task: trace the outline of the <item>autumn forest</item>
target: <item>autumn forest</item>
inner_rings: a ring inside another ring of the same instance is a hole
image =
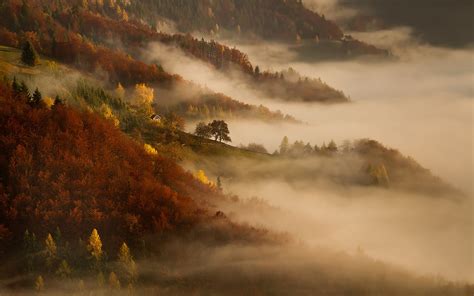
[[[343,1],[319,0],[72,0],[0,0],[0,260],[0,295],[470,295],[474,293],[472,218],[472,80],[472,27],[464,26],[466,15],[459,11],[474,8],[469,1],[446,7],[441,0],[421,8],[406,1],[388,17],[383,6],[366,0],[357,5]],[[466,32],[463,38],[439,30],[436,37],[423,19],[438,14],[442,6],[458,15],[458,22],[446,17],[446,28]],[[416,22],[404,13],[411,9],[421,11]]]

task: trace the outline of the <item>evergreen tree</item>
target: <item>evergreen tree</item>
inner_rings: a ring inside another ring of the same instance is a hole
[[[115,290],[119,290],[121,288],[121,284],[117,276],[114,272],[111,272],[109,276],[109,285],[110,289]]]
[[[56,95],[53,106],[55,106],[62,105],[63,103],[63,102],[58,95]]]
[[[63,279],[68,278],[71,276],[72,270],[71,268],[66,260],[62,260],[56,272],[56,275]]]
[[[31,104],[34,106],[39,106],[41,104],[42,100],[42,95],[38,89],[39,88],[36,88],[31,99]]]
[[[89,238],[89,242],[87,248],[91,255],[96,261],[100,261],[102,257],[103,254],[102,249],[102,243],[99,235],[97,229],[93,229],[93,230]]]
[[[331,140],[327,147],[327,150],[331,152],[337,152],[338,150],[337,144],[332,140]]]
[[[35,269],[35,257],[38,251],[38,245],[35,234],[34,233],[30,233],[29,230],[26,230],[24,235],[23,242],[23,246],[26,262],[26,267],[28,272],[33,272]]]
[[[35,290],[38,292],[42,292],[44,289],[44,280],[42,276],[40,275],[36,278],[35,285]]]
[[[119,251],[118,256],[119,262],[124,273],[126,278],[128,279],[129,283],[134,283],[137,277],[137,267],[135,262],[130,252],[130,250],[126,243],[124,242],[121,247]]]
[[[21,85],[17,82],[16,77],[17,76],[15,76],[12,83],[12,88],[15,93],[16,94],[22,93],[21,92]]]
[[[259,66],[256,66],[254,72],[256,78],[257,76],[257,79],[260,75],[260,70]]]
[[[25,65],[31,66],[35,66],[38,62],[38,56],[33,46],[30,41],[26,41],[22,49],[21,60]]]
[[[19,92],[21,94],[23,94],[29,101],[31,98],[31,96],[28,88],[25,82],[22,81],[20,85]]]
[[[289,151],[289,140],[287,136],[284,136],[280,145],[280,154],[282,154],[283,155],[288,153]]]
[[[46,262],[46,266],[49,268],[51,268],[57,256],[57,246],[51,234],[49,233],[45,241],[45,246]]]

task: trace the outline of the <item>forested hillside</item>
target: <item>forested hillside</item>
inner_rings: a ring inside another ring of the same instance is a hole
[[[351,105],[347,95],[317,78],[319,74],[305,69],[323,70],[331,81],[347,67],[342,60],[335,64],[304,64],[304,58],[349,60],[357,56],[384,56],[389,53],[345,35],[339,27],[323,15],[306,9],[301,0],[5,0],[0,2],[0,263],[0,295],[356,295],[472,295],[474,286],[464,278],[466,264],[463,257],[471,246],[458,238],[470,227],[464,212],[468,196],[401,152],[372,139],[347,140],[339,144],[329,138],[360,138],[357,128],[369,127],[353,119]],[[288,69],[263,69],[238,48],[220,43],[227,38],[261,45],[269,41],[300,54],[290,61],[283,58],[279,64]],[[461,267],[459,281],[456,273],[438,275],[438,270],[447,266]],[[163,20],[175,26],[175,33],[161,32],[158,28]],[[383,117],[383,110],[362,109],[373,117]],[[312,122],[304,122],[286,113],[291,111]],[[361,59],[350,65],[357,68],[368,60]],[[294,68],[310,73],[311,77],[302,76]],[[418,261],[420,250],[430,255]],[[333,113],[344,118],[335,121]]]
[[[157,16],[166,17],[176,22],[178,27],[181,31],[190,32],[194,30],[204,30],[210,32],[217,33],[221,30],[233,31],[239,34],[255,34],[264,38],[290,40],[296,41],[297,38],[310,39],[314,38],[327,39],[339,39],[344,35],[336,24],[305,8],[300,0],[256,1],[247,0],[239,1],[209,1],[205,0],[173,1],[160,0],[158,1],[130,1],[130,6],[125,8],[129,13],[145,19],[151,23],[155,22]]]
[[[25,38],[23,33],[30,32],[27,38],[34,38],[35,44],[41,52],[65,62],[71,63],[78,60],[78,50],[88,64],[81,66],[86,66],[89,71],[98,66],[107,72],[109,78],[116,83],[120,82],[126,86],[137,81],[152,83],[160,83],[169,87],[169,80],[162,68],[152,65],[148,66],[138,61],[130,61],[114,52],[107,52],[107,48],[115,48],[117,43],[125,45],[125,52],[132,56],[135,60],[139,59],[143,48],[150,42],[155,41],[166,45],[178,47],[191,56],[202,60],[224,73],[228,73],[233,70],[238,70],[246,81],[255,89],[262,92],[270,97],[281,98],[285,100],[327,102],[342,102],[347,101],[346,96],[341,92],[318,80],[302,77],[297,73],[292,73],[292,77],[288,77],[282,72],[273,72],[264,70],[251,63],[246,55],[235,48],[231,48],[213,41],[198,40],[189,35],[158,33],[148,26],[116,15],[115,8],[120,10],[120,5],[116,3],[112,12],[105,6],[99,10],[94,6],[88,7],[74,6],[65,2],[63,10],[52,13],[46,11],[33,13],[32,5],[24,6],[4,5],[2,13],[12,16],[1,23],[4,27],[0,36],[7,45],[17,46],[20,40]],[[108,56],[109,61],[98,60],[97,57]],[[89,52],[98,45],[96,53]],[[81,40],[81,36],[86,36],[90,40]],[[120,64],[122,68],[117,68],[115,61]],[[32,28],[30,23],[39,24]],[[42,6],[36,7],[41,11]],[[36,32],[33,36],[31,31]],[[79,38],[75,33],[80,34]]]
[[[0,233],[2,266],[0,277],[5,283],[0,286],[1,291],[28,291],[60,293],[94,294],[109,293],[159,293],[171,295],[198,291],[236,295],[249,288],[264,293],[285,289],[298,290],[305,294],[315,290],[340,292],[349,289],[357,295],[364,295],[367,289],[399,291],[421,295],[443,295],[443,290],[458,296],[463,291],[470,291],[471,287],[447,283],[436,284],[432,279],[420,279],[400,269],[372,259],[363,254],[352,256],[322,249],[318,251],[319,260],[305,259],[302,266],[302,254],[310,255],[315,251],[299,246],[298,256],[292,252],[292,270],[281,269],[284,264],[271,255],[294,249],[287,236],[231,222],[222,211],[213,211],[216,205],[240,205],[238,198],[224,196],[219,188],[209,183],[203,175],[196,179],[173,162],[157,154],[156,150],[121,134],[111,121],[107,121],[92,113],[78,112],[57,99],[49,108],[38,89],[31,95],[28,89],[16,81],[3,80],[0,84],[1,169],[0,180]],[[208,260],[235,260],[239,258],[268,258],[272,256],[272,266],[262,266],[246,261],[243,272],[237,273],[231,265],[209,265]],[[335,259],[354,272],[350,281],[331,284],[326,283],[344,275],[332,268]],[[181,273],[197,265],[204,268],[204,272]],[[391,274],[388,280],[379,282],[372,277],[382,274]],[[262,285],[256,281],[255,272],[269,285]],[[227,257],[226,248],[232,248],[232,259]],[[219,258],[214,256],[219,250],[223,251]],[[298,273],[313,275],[301,278]],[[209,281],[211,285],[200,284]]]
[[[192,33],[196,31],[200,31],[213,36],[226,38],[253,39],[260,39],[287,42],[297,44],[312,44],[314,55],[319,56],[323,59],[333,59],[350,58],[367,55],[382,57],[388,56],[390,52],[351,38],[346,38],[340,27],[334,22],[304,6],[303,1],[299,0],[261,0],[257,1],[249,0],[221,0],[215,1],[207,0],[175,1],[159,0],[157,1],[130,1],[130,5],[125,5],[124,9],[134,18],[141,19],[152,25],[156,25],[160,19],[168,19],[175,23],[178,31]]]
[[[125,52],[104,43],[98,44],[83,36],[78,28],[77,19],[66,16],[78,7],[64,2],[65,7],[57,7],[54,13],[49,10],[42,10],[42,6],[33,1],[20,3],[13,1],[0,5],[0,13],[9,17],[0,19],[0,41],[6,45],[17,47],[27,41],[40,53],[72,66],[79,70],[94,74],[114,87],[120,84],[126,87],[133,87],[145,83],[152,87],[161,89],[169,96],[162,99],[168,103],[179,102],[187,99],[203,111],[197,115],[200,120],[210,116],[221,117],[231,113],[238,117],[253,117],[265,120],[289,120],[295,122],[294,118],[273,112],[268,109],[241,103],[223,94],[218,94],[187,82],[177,75],[168,74],[160,65],[148,64],[133,58]],[[195,92],[188,92],[184,98],[174,91],[178,89],[193,89]],[[205,109],[216,110],[222,110],[222,112],[206,112]],[[61,20],[69,19],[62,25]],[[127,24],[126,28],[135,28]],[[53,3],[50,7],[54,7]]]

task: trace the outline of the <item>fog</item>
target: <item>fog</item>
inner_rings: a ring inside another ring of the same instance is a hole
[[[319,14],[325,15],[326,18],[333,20],[339,23],[357,15],[358,10],[348,7],[341,6],[338,0],[304,0],[303,3],[305,6]]]
[[[363,34],[362,37],[373,40],[379,36],[380,45],[391,44],[399,59],[392,61],[369,62],[365,61],[331,62],[312,64],[298,62],[289,51],[288,61],[276,62],[274,56],[285,56],[281,47],[273,49],[278,53],[268,59],[261,51],[249,45],[245,50],[252,59],[265,67],[284,68],[291,66],[306,76],[321,77],[323,81],[342,90],[351,97],[353,103],[329,106],[286,104],[265,101],[265,105],[284,110],[309,124],[304,126],[281,126],[232,122],[231,129],[236,142],[263,142],[269,149],[276,149],[284,133],[292,140],[302,140],[320,144],[333,139],[339,142],[345,139],[372,138],[413,157],[424,166],[469,194],[471,198],[460,204],[422,199],[418,197],[382,191],[352,193],[363,198],[355,201],[347,199],[347,193],[339,194],[332,191],[298,190],[284,183],[270,183],[266,182],[249,187],[244,184],[235,185],[232,190],[240,195],[263,197],[273,205],[293,211],[292,217],[298,217],[301,223],[290,219],[280,223],[282,227],[286,227],[309,240],[313,238],[318,243],[353,249],[360,245],[371,255],[404,265],[421,272],[438,272],[451,278],[473,279],[472,209],[473,175],[473,68],[472,50],[446,50],[420,45],[407,36],[411,31],[405,28],[398,30]],[[307,228],[301,225],[321,225]]]
[[[225,182],[225,190],[245,198],[258,197],[279,210],[272,214],[227,208],[237,221],[249,222],[279,231],[285,231],[308,244],[352,252],[360,246],[370,256],[407,267],[423,274],[440,274],[454,280],[474,280],[473,267],[473,226],[472,222],[473,168],[473,88],[474,76],[473,49],[447,50],[424,45],[413,38],[411,30],[407,27],[369,33],[354,34],[356,37],[384,47],[390,47],[397,59],[376,61],[363,59],[350,61],[310,63],[299,61],[298,56],[288,46],[273,43],[237,44],[230,40],[223,40],[226,44],[237,47],[248,54],[252,63],[264,69],[281,70],[292,67],[305,76],[320,78],[325,82],[349,95],[352,103],[332,105],[289,103],[266,97],[247,87],[238,74],[225,75],[200,62],[185,56],[181,51],[154,44],[144,54],[150,60],[159,60],[167,71],[179,74],[185,78],[247,103],[264,105],[273,110],[281,110],[305,122],[305,124],[265,123],[257,121],[228,121],[234,145],[253,143],[263,143],[270,152],[276,149],[285,135],[292,141],[301,140],[319,145],[332,139],[339,143],[347,139],[371,138],[414,158],[422,165],[468,194],[466,200],[456,202],[381,189],[350,188],[346,190],[318,186],[298,188],[280,180],[256,180],[251,184],[234,180]]]
[[[182,52],[154,44],[148,53],[152,58],[161,57],[164,68],[185,78],[247,103],[264,105],[273,110],[281,110],[308,124],[304,125],[267,124],[256,122],[230,122],[231,134],[235,144],[260,143],[272,151],[278,146],[283,136],[288,135],[292,141],[301,140],[318,145],[333,139],[339,143],[346,139],[372,138],[411,156],[438,175],[467,191],[472,193],[473,166],[472,143],[473,125],[472,117],[473,107],[472,99],[474,74],[473,70],[472,50],[445,50],[420,45],[413,41],[407,28],[394,31],[378,32],[365,37],[392,44],[394,50],[401,56],[397,60],[373,62],[362,61],[317,63],[313,64],[299,62],[293,53],[285,46],[272,44],[238,45],[250,56],[250,60],[264,69],[282,70],[292,67],[304,75],[311,77],[319,77],[330,85],[343,91],[350,96],[352,103],[335,105],[303,104],[283,102],[264,96],[247,87],[236,73],[232,79],[202,63],[185,56]],[[393,36],[389,40],[382,36]],[[248,133],[250,126],[253,133]]]
[[[284,182],[261,181],[252,184],[229,182],[228,190],[242,197],[258,196],[280,211],[237,211],[233,212],[237,220],[250,222],[280,231],[285,231],[308,244],[328,248],[343,250],[354,253],[359,247],[371,257],[402,266],[422,274],[439,274],[454,280],[474,280],[472,254],[473,250],[472,203],[467,201],[458,203],[441,199],[435,199],[404,193],[380,189],[354,188],[336,189],[319,185],[312,188],[296,188]]]

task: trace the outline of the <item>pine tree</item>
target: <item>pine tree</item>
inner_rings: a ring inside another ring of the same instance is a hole
[[[120,289],[121,285],[119,280],[117,276],[114,272],[111,272],[109,276],[109,285],[110,289],[115,290],[116,290]]]
[[[280,154],[283,155],[287,154],[289,150],[289,140],[287,136],[283,136],[285,137],[283,138],[279,148],[280,148]]]
[[[63,103],[63,102],[58,95],[56,95],[53,106],[55,106],[62,105]]]
[[[100,261],[102,257],[103,254],[102,249],[102,243],[99,235],[97,229],[93,229],[93,230],[89,238],[89,242],[87,248],[91,255],[96,261]]]
[[[260,70],[259,66],[256,66],[254,72],[255,77],[257,77],[257,79],[260,75]]]
[[[38,245],[35,234],[34,233],[30,233],[29,230],[26,230],[24,235],[23,242],[23,246],[25,254],[26,264],[28,273],[29,272],[33,272],[35,268],[35,257],[38,250]]]
[[[72,270],[66,260],[62,260],[56,272],[56,276],[57,275],[61,278],[68,278],[71,276]]]
[[[31,105],[34,106],[40,106],[40,105],[42,101],[42,95],[40,91],[36,88],[31,99]]]
[[[51,268],[57,256],[57,247],[55,242],[51,234],[49,233],[45,241],[46,264],[49,267],[47,268]]]
[[[36,278],[35,285],[35,290],[38,292],[42,292],[44,289],[44,280],[42,276],[40,275]]]
[[[30,41],[26,41],[22,49],[21,61],[26,65],[31,66],[35,66],[38,62],[38,56],[33,46]]]
[[[120,262],[121,267],[129,281],[131,283],[135,281],[137,276],[137,267],[135,262],[130,252],[130,250],[126,243],[124,242],[121,247],[118,254],[119,264]]]
[[[25,82],[23,80],[20,85],[19,92],[19,93],[23,95],[29,100],[31,99],[31,96],[28,88]]]
[[[338,150],[337,144],[332,140],[331,140],[327,147],[327,150],[331,152],[337,152]]]
[[[17,94],[21,93],[21,87],[19,83],[17,82],[16,77],[17,76],[15,76],[12,83],[12,88],[15,94]]]

